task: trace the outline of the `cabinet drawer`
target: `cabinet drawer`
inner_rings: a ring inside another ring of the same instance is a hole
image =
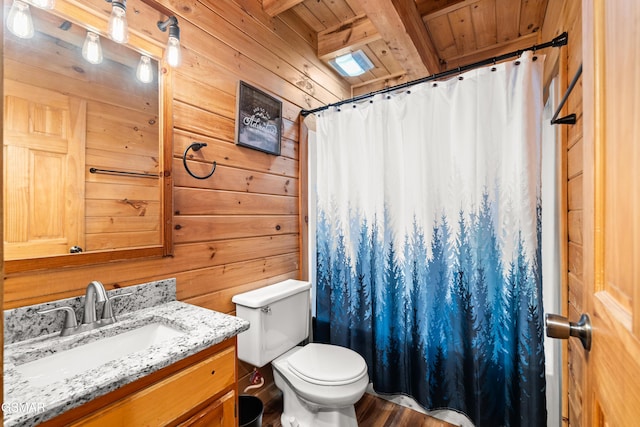
[[[122,399],[76,422],[72,426],[128,426],[158,426],[165,425],[188,412],[201,403],[235,383],[235,348],[231,347],[220,352],[163,380]]]

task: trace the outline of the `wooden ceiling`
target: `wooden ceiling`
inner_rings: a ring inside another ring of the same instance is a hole
[[[315,36],[318,57],[326,62],[346,52],[362,49],[375,65],[374,69],[358,77],[346,78],[355,95],[413,80],[546,41],[538,39],[547,8],[548,0],[262,0],[263,9],[271,16],[286,14],[291,19],[301,21]]]

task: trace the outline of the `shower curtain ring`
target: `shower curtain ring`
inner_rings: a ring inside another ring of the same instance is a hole
[[[202,148],[208,145],[205,143],[194,142],[187,147],[183,155],[183,164],[188,174],[197,179],[203,180],[208,178],[212,176],[218,164],[214,160],[211,171],[207,175],[203,176],[198,176],[191,172],[187,164],[187,156],[189,149],[193,149],[194,152],[198,151]]]

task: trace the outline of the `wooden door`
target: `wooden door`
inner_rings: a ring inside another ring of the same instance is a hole
[[[86,128],[86,102],[52,91],[5,79],[4,84],[4,203],[4,259],[9,260],[67,254],[72,246],[84,247],[84,167]]]
[[[640,3],[636,0],[583,0],[584,178],[584,270],[585,303],[593,325],[592,349],[585,357],[583,396],[569,396],[583,401],[581,420],[571,420],[571,425],[620,427],[638,425],[640,418],[640,77]]]

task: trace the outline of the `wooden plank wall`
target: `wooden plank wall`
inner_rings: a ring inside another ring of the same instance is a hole
[[[566,315],[573,321],[579,318],[584,309],[582,270],[582,151],[583,124],[582,119],[582,84],[580,79],[567,101],[566,113],[576,113],[578,122],[574,125],[565,126],[563,144],[566,149],[566,157],[563,163],[567,167],[563,174],[566,180],[567,226],[567,276],[566,280],[567,310]],[[568,397],[565,416],[568,420],[567,425],[579,426],[582,407],[584,352],[578,340],[568,340],[567,344],[568,350],[566,359],[568,364],[566,383]],[[580,2],[570,1],[566,3],[566,28],[570,35],[566,58],[561,62],[564,87],[568,86],[582,62],[582,19]]]
[[[584,284],[582,278],[582,211],[583,129],[582,81],[580,79],[567,102],[567,112],[577,114],[577,125],[567,126],[566,147],[567,215],[568,245],[567,293],[568,303],[567,313],[570,320],[576,321],[585,310]],[[579,340],[568,340],[568,410],[569,426],[580,426],[580,414],[588,408],[582,408],[582,402],[585,359],[586,355]],[[571,80],[582,63],[582,16],[580,2],[568,2],[571,19],[566,23],[572,37],[566,63],[566,76],[567,82]]]
[[[107,288],[130,285],[169,277],[178,279],[178,299],[225,312],[235,311],[230,299],[233,294],[289,278],[299,278],[299,243],[298,132],[297,119],[301,108],[312,108],[350,96],[350,89],[316,58],[311,32],[289,25],[286,17],[269,18],[256,0],[176,1],[162,0],[161,5],[176,13],[180,23],[183,61],[173,73],[174,98],[173,103],[174,255],[168,258],[124,261],[92,266],[42,271],[5,277],[5,309],[80,294],[91,280],[101,280]],[[236,89],[239,80],[243,80],[283,100],[284,125],[281,156],[275,156],[234,145],[234,130]],[[209,145],[188,161],[190,168],[199,175],[208,170],[215,159],[218,164],[214,177],[206,180],[196,180],[187,174],[182,164],[182,153],[194,141],[205,142]],[[106,13],[102,0],[90,0],[86,6]],[[129,27],[154,26],[138,22],[136,15],[130,14]],[[167,35],[157,31],[153,38],[163,40]],[[133,1],[128,3],[128,9],[142,8]]]
[[[579,318],[584,309],[582,270],[582,183],[583,160],[582,82],[579,80],[560,115],[576,113],[578,122],[574,125],[559,125],[560,138],[562,203],[567,213],[562,220],[562,236],[564,243],[562,264],[564,268],[562,298],[564,304],[563,315],[574,321]],[[546,20],[542,35],[545,40],[566,30],[569,35],[569,44],[559,51],[554,49],[547,59],[545,73],[545,81],[547,85],[553,76],[557,75],[560,88],[559,94],[561,99],[582,62],[582,12],[580,2],[569,0],[562,2],[549,2],[549,8],[546,14],[558,14],[557,24]],[[579,341],[571,339],[563,342],[563,364],[566,364],[563,373],[563,405],[562,409],[563,425],[580,426],[580,415],[583,409],[582,403],[584,352]]]

